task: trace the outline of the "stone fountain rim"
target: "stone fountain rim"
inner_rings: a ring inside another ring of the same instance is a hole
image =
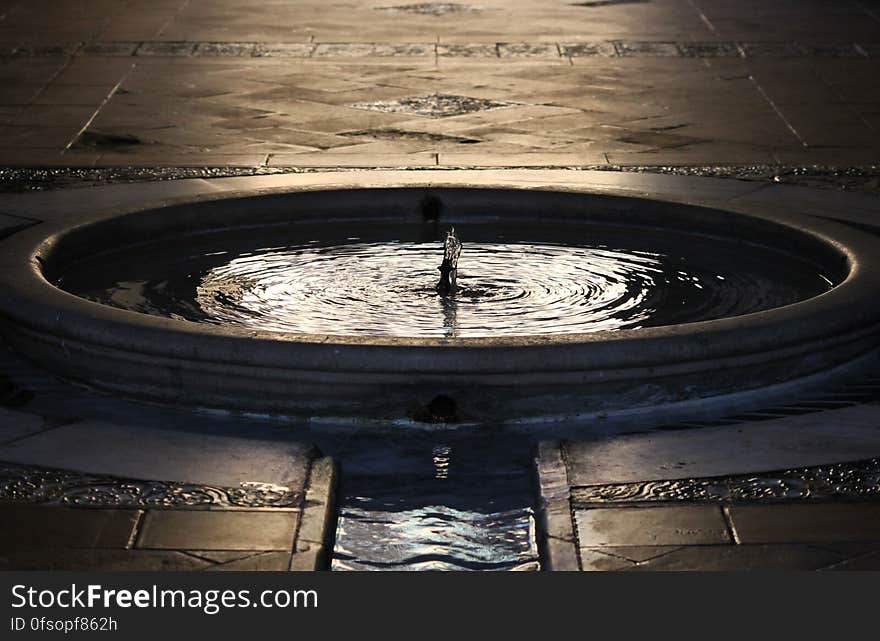
[[[864,303],[880,297],[880,241],[863,232],[813,217],[738,205],[737,210],[595,191],[578,185],[567,189],[458,179],[451,173],[440,180],[410,181],[403,185],[316,186],[229,192],[166,201],[163,207],[127,207],[83,212],[25,230],[4,241],[0,267],[0,314],[23,332],[64,344],[78,342],[169,358],[245,365],[253,367],[402,374],[413,371],[428,373],[481,373],[614,367],[629,368],[748,356],[763,350],[804,349],[804,345],[862,339],[880,326],[880,309]],[[312,192],[352,193],[365,189],[393,190],[402,188],[436,192],[451,189],[581,193],[586,198],[614,199],[702,209],[775,223],[820,239],[849,260],[852,269],[844,281],[825,294],[783,307],[741,316],[678,325],[594,333],[470,338],[438,338],[316,335],[253,331],[248,329],[204,325],[136,313],[93,303],[54,287],[43,278],[40,256],[48,253],[61,236],[79,228],[139,212],[174,212],[174,206],[204,207],[221,202]]]

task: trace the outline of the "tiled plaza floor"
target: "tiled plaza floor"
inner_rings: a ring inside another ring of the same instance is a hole
[[[477,3],[289,2],[230,2],[226,0],[28,1],[3,0],[0,11],[0,165],[394,167],[774,164],[854,166],[876,163],[880,146],[880,4],[872,0],[849,1],[667,0],[580,2],[491,1]]]

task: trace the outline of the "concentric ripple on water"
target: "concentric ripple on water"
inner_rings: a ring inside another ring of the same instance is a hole
[[[105,253],[70,267],[59,280],[61,287],[92,300],[134,311],[211,324],[226,324],[261,330],[318,334],[441,337],[467,337],[590,332],[654,326],[734,316],[788,304],[826,291],[832,284],[810,265],[796,258],[763,247],[683,234],[594,229],[585,237],[562,244],[545,234],[490,232],[483,228],[459,227],[464,246],[459,263],[458,290],[453,297],[439,297],[434,290],[442,251],[442,232],[428,239],[408,231],[373,239],[353,228],[350,236],[291,242],[271,230],[246,234],[208,234]]]

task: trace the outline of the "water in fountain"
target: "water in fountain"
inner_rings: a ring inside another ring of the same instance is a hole
[[[831,288],[831,283],[811,264],[791,254],[733,240],[648,229],[598,228],[562,232],[537,225],[458,225],[468,239],[466,264],[455,268],[461,245],[454,233],[449,235],[440,272],[447,275],[437,287],[437,229],[416,225],[375,225],[355,223],[344,226],[296,225],[241,231],[207,233],[146,243],[137,247],[138,260],[132,261],[130,248],[103,253],[71,265],[57,281],[62,288],[95,301],[139,312],[195,322],[268,330],[322,334],[439,337],[466,337],[582,333],[675,324],[739,315],[776,307],[815,296]],[[437,294],[447,286],[454,296]]]

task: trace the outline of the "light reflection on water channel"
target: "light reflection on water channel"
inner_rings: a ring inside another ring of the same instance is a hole
[[[435,442],[429,438],[410,439],[401,447],[386,447],[383,458],[382,442],[360,441],[356,447],[377,448],[373,453],[363,450],[349,456],[349,466],[355,473],[344,475],[339,490],[339,513],[332,570],[385,570],[408,571],[433,570],[538,570],[539,565],[536,543],[529,444],[516,439],[510,442],[476,436],[471,439],[456,436],[453,443]]]

